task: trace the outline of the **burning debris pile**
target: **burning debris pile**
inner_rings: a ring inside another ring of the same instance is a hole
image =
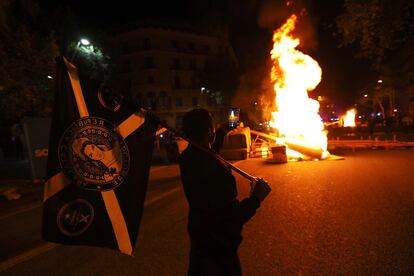
[[[271,51],[271,59],[273,64],[271,72],[271,78],[275,93],[275,103],[276,109],[272,114],[271,127],[276,130],[276,144],[287,146],[287,155],[289,159],[296,158],[302,158],[306,156],[316,159],[323,159],[329,156],[327,149],[327,135],[321,118],[318,113],[319,107],[319,102],[308,97],[308,91],[314,90],[321,80],[322,71],[318,63],[308,55],[305,54],[295,48],[300,44],[300,40],[292,35],[295,25],[297,19],[296,15],[292,15],[285,24],[275,31],[273,35],[273,48]]]
[[[356,111],[355,109],[351,109],[347,111],[346,115],[344,115],[342,119],[343,121],[343,126],[346,127],[354,127],[356,126],[355,119]]]

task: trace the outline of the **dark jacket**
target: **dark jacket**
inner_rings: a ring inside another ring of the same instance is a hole
[[[179,161],[180,165],[181,177],[186,197],[190,207],[188,223],[188,230],[192,245],[213,250],[236,250],[242,239],[241,234],[243,224],[249,220],[255,213],[256,209],[260,206],[260,202],[254,197],[247,198],[241,201],[237,200],[237,190],[235,178],[227,166],[214,158],[195,148],[190,145],[181,155]]]

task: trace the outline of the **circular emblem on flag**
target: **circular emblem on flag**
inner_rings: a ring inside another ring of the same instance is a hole
[[[129,153],[127,145],[123,139],[115,130],[115,126],[105,119],[95,117],[84,117],[76,121],[66,130],[61,138],[58,149],[59,161],[62,169],[69,179],[77,185],[85,189],[99,191],[112,190],[121,184],[125,180],[129,170],[130,162]]]
[[[87,201],[83,199],[78,199],[69,202],[64,205],[59,211],[57,217],[57,223],[58,227],[62,233],[68,236],[77,236],[81,234],[87,230],[91,224],[94,218],[94,210],[91,204]]]

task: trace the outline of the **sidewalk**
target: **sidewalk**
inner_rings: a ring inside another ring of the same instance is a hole
[[[39,184],[38,182],[34,183],[31,179],[30,174],[30,169],[28,160],[7,159],[0,162],[0,200],[4,199],[6,196],[8,200],[15,199],[19,198],[13,198],[13,193],[18,193],[22,194],[31,193],[34,188],[43,185],[34,185]],[[17,195],[14,196],[17,197]]]
[[[41,205],[43,196],[43,181],[39,182],[33,182],[32,180],[22,179],[14,179],[6,180],[2,179],[0,182],[0,218],[10,213],[17,212],[24,209],[34,205],[38,206]]]
[[[35,181],[27,179],[4,179],[0,180],[0,194],[3,200],[12,190],[21,195],[27,195],[32,193],[36,193],[43,190],[43,186],[44,182],[42,181]],[[9,200],[17,199],[19,198],[6,198]]]

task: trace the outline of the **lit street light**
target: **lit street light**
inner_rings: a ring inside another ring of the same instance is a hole
[[[89,46],[90,45],[90,41],[86,39],[82,38],[84,39],[82,39],[77,43],[79,44],[80,43],[85,46]]]
[[[381,79],[376,82],[381,83],[383,82],[383,81]]]
[[[70,60],[72,63],[76,56],[77,52],[78,49],[83,46],[83,48],[87,49],[89,51],[93,52],[93,46],[89,40],[84,38],[81,38],[77,43],[75,48],[74,48],[72,56]]]

